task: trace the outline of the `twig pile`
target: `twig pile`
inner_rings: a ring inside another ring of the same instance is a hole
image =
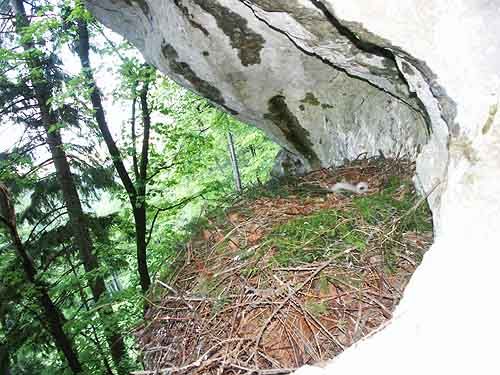
[[[272,261],[277,250],[267,238],[274,228],[292,219],[328,209],[343,210],[350,206],[351,199],[347,196],[326,193],[321,187],[345,179],[352,182],[367,181],[374,193],[385,183],[386,176],[395,175],[408,179],[413,173],[413,166],[410,162],[377,159],[359,161],[343,168],[316,171],[290,186],[287,197],[261,198],[238,202],[226,215],[227,221],[205,229],[187,245],[183,260],[170,280],[158,280],[143,327],[137,332],[147,370],[135,374],[286,374],[305,364],[317,364],[332,358],[361,338],[367,335],[389,319],[409,279],[432,240],[430,233],[402,233],[398,229],[398,218],[372,226],[358,218],[356,230],[368,232],[368,242],[362,252],[354,246],[344,247],[335,255],[317,262],[284,267]],[[388,248],[395,259],[390,272],[385,265]],[[310,193],[303,199],[305,188]]]

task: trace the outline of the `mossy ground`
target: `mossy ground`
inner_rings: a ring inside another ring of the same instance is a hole
[[[410,182],[414,164],[404,161],[382,160],[364,160],[333,170],[320,170],[300,179],[292,179],[250,189],[229,207],[206,218],[173,267],[165,266],[168,270],[159,279],[144,327],[138,332],[148,369],[172,367],[185,373],[231,374],[266,369],[291,369],[333,357],[389,319],[412,273],[419,263],[432,238],[431,214],[416,194]],[[371,191],[366,195],[332,194],[325,188],[330,184],[345,179],[352,182],[367,181]]]
[[[336,210],[324,210],[305,217],[295,219],[288,222],[275,228],[269,236],[270,240],[270,245],[276,247],[276,253],[273,257],[277,264],[284,266],[290,266],[297,265],[325,260],[349,248],[354,248],[358,251],[362,251],[365,247],[366,237],[365,233],[356,230],[354,217],[350,217],[348,212],[347,214]]]

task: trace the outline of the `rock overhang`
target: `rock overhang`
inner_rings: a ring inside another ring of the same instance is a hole
[[[241,120],[264,130],[269,137],[302,161],[304,170],[341,164],[346,159],[351,160],[361,155],[407,156],[414,159],[421,152],[421,176],[416,180],[423,191],[429,189],[436,176],[443,175],[447,160],[446,148],[448,133],[446,121],[454,116],[453,104],[425,64],[384,40],[366,31],[360,22],[344,22],[336,18],[330,3],[314,0],[259,0],[251,1],[229,0],[178,0],[166,2],[157,0],[90,0],[86,3],[101,21],[123,35],[139,48],[147,60],[180,84],[200,94]]]

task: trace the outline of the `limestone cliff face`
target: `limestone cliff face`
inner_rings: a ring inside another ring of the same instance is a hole
[[[101,21],[127,38],[140,49],[148,60],[180,84],[197,92],[244,121],[262,129],[273,139],[302,160],[305,169],[334,165],[362,154],[375,155],[381,151],[385,156],[406,155],[415,156],[417,147],[428,142],[430,125],[420,102],[410,91],[393,54],[371,42],[365,42],[345,26],[341,25],[320,2],[305,0],[97,0],[88,0],[87,5]]]

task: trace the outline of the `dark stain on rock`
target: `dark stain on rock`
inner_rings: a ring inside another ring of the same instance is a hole
[[[315,96],[312,92],[308,92],[304,98],[299,102],[303,103],[299,107],[303,112],[305,108],[304,103],[305,105],[306,104],[308,104],[313,106],[317,106],[321,105],[322,110],[323,109],[328,109],[333,108],[333,106],[329,104],[323,103],[320,102]]]
[[[317,98],[316,98],[312,92],[308,92],[304,98],[304,99],[301,100],[301,103],[308,104],[315,106],[317,106],[321,104]]]
[[[401,64],[403,73],[405,73],[407,75],[411,75],[411,76],[415,75],[415,73],[411,67],[407,62],[403,61],[402,62]]]
[[[457,115],[457,106],[455,102],[449,97],[446,91],[443,87],[438,84],[437,80],[433,80],[430,85],[430,89],[434,96],[438,99],[440,108],[441,114],[448,125],[453,134],[459,132],[458,124],[455,123],[455,119]]]
[[[189,9],[182,3],[182,0],[173,0],[174,4],[178,7],[187,19],[188,21],[193,27],[202,31],[205,36],[209,36],[209,33],[207,29],[202,25],[194,20],[194,18],[191,13],[190,15]]]
[[[221,107],[225,109],[224,110],[234,116],[236,116],[240,113],[239,112],[223,104],[220,104]]]
[[[396,71],[398,71],[398,68],[396,62],[391,58],[385,57],[381,59],[381,64],[389,70]]]
[[[367,66],[368,69],[371,75],[378,76],[387,77],[387,69],[378,67],[379,66],[375,66],[371,65],[373,66]]]
[[[214,0],[193,0],[196,4],[206,12],[212,15],[215,19],[218,26],[230,39],[232,48],[237,49],[241,63],[245,66],[255,65],[261,63],[260,53],[264,46],[265,40],[261,35],[249,28],[247,20],[238,14],[227,8],[219,4],[219,2]]]
[[[183,76],[186,80],[190,82],[194,89],[203,96],[224,107],[224,99],[219,89],[215,87],[208,82],[198,77],[192,69],[186,62],[178,61],[178,54],[173,46],[163,41],[162,46],[162,54],[167,60],[171,71],[176,74]]]
[[[132,7],[136,6],[140,6],[139,7],[144,14],[149,18],[151,18],[151,14],[149,6],[146,0],[124,0],[127,5]]]
[[[320,162],[316,154],[313,149],[313,143],[309,140],[310,133],[302,127],[295,115],[291,112],[287,105],[285,96],[277,95],[268,100],[268,109],[269,113],[264,114],[264,118],[271,121],[282,131],[286,138],[303,156],[307,158],[313,168],[319,167]]]

